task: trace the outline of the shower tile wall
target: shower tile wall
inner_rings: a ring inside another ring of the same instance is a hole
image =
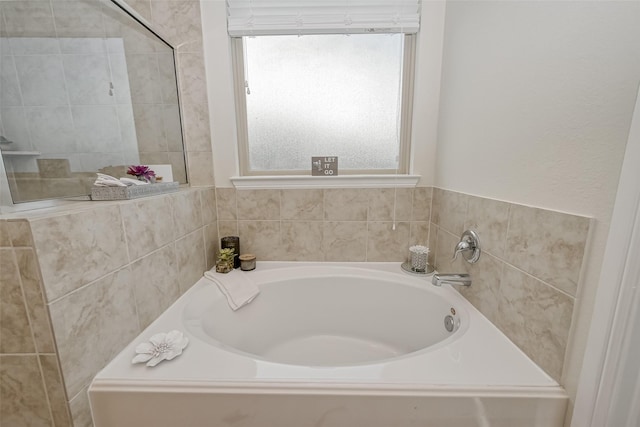
[[[23,426],[52,425],[58,427],[71,425],[65,391],[62,382],[57,355],[50,323],[43,296],[42,285],[32,240],[29,224],[26,220],[5,221],[0,219],[0,425],[13,426]]]
[[[116,28],[105,24],[101,13],[110,14],[109,8],[102,7],[97,0],[72,0],[63,2],[34,0],[0,2],[0,54],[12,57],[10,38],[19,45],[22,38],[39,39],[43,47],[61,49],[54,37],[61,37],[66,49],[75,49],[77,58],[104,60],[96,51],[86,51],[92,40],[119,40],[125,44],[127,55],[117,56],[111,42],[108,47],[113,78],[121,82],[116,92],[119,102],[126,91],[130,91],[128,105],[133,114],[117,112],[123,132],[129,135],[135,118],[135,137],[141,141],[140,161],[150,164],[173,164],[174,178],[179,179],[188,174],[191,186],[209,186],[214,184],[213,162],[206,91],[199,1],[185,0],[164,1],[134,0],[127,2],[177,49],[176,64],[181,105],[175,103],[176,84],[169,84],[165,71],[174,68],[171,55],[163,54],[148,40],[124,21]],[[23,106],[20,91],[10,90],[21,86],[15,79],[14,61],[10,62],[3,57],[2,65],[2,110],[0,116],[17,115],[14,107]],[[79,68],[57,60],[53,67],[37,67],[48,75],[47,86],[41,91],[28,90],[35,96],[62,90],[61,81],[51,73],[66,72],[65,66],[69,65],[69,74],[81,80],[87,76],[77,72]],[[32,142],[23,131],[29,124],[13,117],[11,121],[19,128],[6,129],[15,140]],[[171,115],[177,108],[181,108],[186,154],[176,145],[177,115]],[[59,135],[65,137],[64,126],[69,124],[69,114],[51,110],[57,115],[56,125],[63,128],[48,133],[49,137]],[[137,89],[150,85],[158,89],[156,99],[145,99]],[[82,162],[90,164],[90,159],[75,155],[72,160],[72,170]],[[151,116],[152,111],[160,111],[161,122]],[[127,63],[130,76],[119,72]],[[7,120],[0,120],[0,126],[8,127]],[[108,124],[104,121],[95,128],[102,129]],[[73,39],[86,41],[80,51],[82,42],[74,43]],[[88,138],[95,138],[99,133],[89,133]],[[92,119],[86,109],[85,121]],[[34,160],[29,160],[31,169],[35,168]],[[149,151],[166,148],[162,153]],[[107,130],[117,129],[117,126],[109,126]],[[184,168],[185,156],[187,161],[187,172]],[[67,143],[78,139],[66,138]],[[110,105],[98,105],[104,109]]]
[[[427,244],[428,238],[432,188],[400,189],[329,189],[299,190],[237,190],[229,188],[216,188],[219,235],[240,235],[242,252],[252,252],[261,260],[322,261],[403,261],[407,258],[409,246],[413,244]]]
[[[1,75],[3,86],[1,115],[3,119],[2,135],[13,142],[9,148],[18,151],[35,151],[42,153],[38,158],[69,159],[70,172],[94,171],[108,164],[134,164],[139,162],[130,90],[122,38],[83,38],[11,37],[3,38]],[[14,172],[38,173],[36,157],[10,157]],[[111,81],[116,89],[110,93]],[[4,96],[8,93],[16,96]]]
[[[441,272],[469,272],[473,279],[473,286],[459,289],[464,296],[555,380],[560,381],[572,316],[590,224],[589,218],[483,198],[435,188],[433,195],[433,210],[429,243],[432,249],[431,260]],[[460,258],[452,263],[453,249],[463,231],[470,227],[479,233],[483,251],[478,264],[470,265]]]

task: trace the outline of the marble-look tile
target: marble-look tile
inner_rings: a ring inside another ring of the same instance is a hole
[[[431,219],[432,201],[433,187],[416,187],[413,192],[413,196],[412,221],[430,221]]]
[[[63,54],[65,51],[60,49],[61,43],[57,38],[37,37],[16,37],[18,38],[5,39],[10,45],[11,52],[15,55],[27,55],[50,54],[59,54],[62,50]]]
[[[5,248],[0,249],[0,353],[33,353],[35,350],[30,324],[21,287],[19,272],[13,249]]]
[[[451,191],[434,188],[433,195],[432,217],[431,221],[447,231],[456,235],[461,235],[464,230],[464,222],[467,210],[468,200],[468,196],[464,194]]]
[[[25,106],[50,106],[63,105],[67,103],[67,90],[65,85],[64,72],[61,56],[57,55],[37,55],[33,56],[20,56],[14,57],[17,72],[20,77],[20,88],[23,100]]]
[[[361,189],[324,189],[324,219],[331,221],[366,221],[368,208],[368,192]]]
[[[410,246],[417,245],[421,245],[429,247],[429,222],[424,222],[412,221],[410,224],[410,239],[409,244]]]
[[[133,114],[139,150],[142,152],[153,152],[155,151],[164,152],[168,151],[168,148],[161,113],[161,106],[154,104],[133,104]]]
[[[102,368],[130,342],[136,337],[140,330],[136,313],[133,284],[135,280],[128,267],[106,276],[50,304],[50,313],[66,389],[68,396],[74,396],[87,386],[98,371]]]
[[[428,263],[433,266],[437,267],[436,261],[437,249],[437,241],[438,235],[440,231],[438,226],[431,222],[429,224],[429,231],[428,246],[430,250],[428,257]]]
[[[20,88],[20,84],[13,56],[2,56],[2,61],[0,61],[0,106],[5,107],[19,107],[13,109],[15,117],[20,112],[23,106],[23,102]],[[10,134],[8,125],[3,123],[3,128],[4,136],[11,140],[21,141]],[[5,108],[1,112],[6,121],[6,112],[12,110]],[[25,124],[21,123],[17,130],[21,130],[26,128]]]
[[[560,289],[573,296],[576,295],[579,276],[586,244],[590,222],[588,218],[535,208],[512,204],[511,209],[505,256],[507,262]]]
[[[180,296],[178,269],[174,244],[169,244],[131,264],[131,273],[134,279],[133,286],[140,328],[144,329],[171,305]]]
[[[369,189],[368,216],[368,221],[394,221],[407,221],[411,219],[413,198],[413,190],[402,188],[400,189],[386,188],[380,189]]]
[[[184,150],[182,135],[182,131],[180,119],[179,108],[177,104],[163,105],[161,109],[161,115],[163,122],[165,139],[166,137],[167,150],[171,152],[179,152]]]
[[[220,242],[217,225],[214,223],[203,226],[204,232],[205,258],[206,258],[206,269],[209,270],[214,267],[217,258]]]
[[[323,223],[320,221],[282,221],[281,226],[281,247],[283,259],[293,261],[323,261]]]
[[[62,55],[65,75],[67,82],[74,82],[68,88],[69,103],[75,105],[113,104],[115,98],[110,94],[109,85],[112,81],[112,77],[109,58],[104,52],[99,54],[70,54]]]
[[[33,150],[35,145],[31,144],[34,140],[29,133],[29,124],[27,116],[28,108],[20,107],[1,108],[0,112],[3,122],[3,135],[9,140],[14,142],[11,145],[13,150]],[[28,172],[34,171],[19,165],[26,162],[23,160],[18,163],[18,159],[12,159],[13,167],[18,170]],[[3,86],[0,90],[0,95],[5,96],[5,92],[7,91],[6,76],[0,75],[0,82]],[[4,62],[13,62],[13,57],[2,57],[3,64],[0,64],[0,72],[4,72],[6,65]],[[0,100],[4,105],[6,100]]]
[[[31,234],[31,230],[28,221],[24,220],[9,220],[7,222],[8,234],[11,240],[11,244],[15,247],[32,247],[33,243]]]
[[[238,225],[241,249],[243,253],[251,253],[255,254],[258,260],[269,261],[280,260],[282,256],[280,234],[280,221],[238,221]]]
[[[205,90],[202,89],[206,87],[206,79],[203,55],[194,53],[178,53],[178,59],[177,64],[179,80],[180,96],[185,104],[190,104],[205,105],[207,102],[207,95]]]
[[[213,224],[217,219],[216,191],[214,187],[209,188],[205,188],[200,191],[200,196],[202,212],[202,219],[203,225]]]
[[[55,26],[50,2],[42,1],[2,1],[2,12],[5,19],[3,23],[4,30],[8,36],[23,37],[49,37],[55,33]]]
[[[220,238],[227,236],[238,236],[239,232],[238,221],[224,221],[218,220],[218,233]]]
[[[325,262],[336,261],[351,262],[366,261],[367,239],[367,224],[365,221],[357,222],[350,221],[346,222],[326,221],[323,224],[323,249]]]
[[[372,262],[378,261],[385,262],[397,261],[402,262],[407,260],[409,243],[410,230],[410,226],[409,222],[396,222],[396,230],[392,230],[393,222],[368,222],[367,255],[367,261]]]
[[[136,12],[149,21],[151,21],[151,4],[150,0],[127,0],[127,4],[133,8]]]
[[[0,426],[17,426],[50,427],[52,423],[42,378],[36,355],[0,355]]]
[[[135,202],[125,203],[120,206],[125,229],[130,260],[135,260],[173,241],[177,235],[173,217],[174,199],[169,195],[146,198]]]
[[[239,220],[280,220],[280,190],[240,190],[236,192],[237,202],[237,212]]]
[[[496,325],[535,362],[551,376],[558,381],[560,381],[574,303],[573,299],[565,294],[528,275],[505,264],[500,285],[500,296],[496,321]]]
[[[118,108],[114,105],[96,105],[76,106],[72,105],[71,108],[76,138],[77,147],[80,152],[102,152],[107,153],[112,152],[112,147],[116,147],[120,145],[121,138],[118,114]]]
[[[174,208],[174,223],[176,231],[176,237],[181,237],[196,230],[202,226],[202,209],[200,199],[199,191],[191,190],[177,193],[172,196]]]
[[[158,69],[158,77],[160,85],[162,104],[178,107],[178,97],[177,78],[175,70],[175,64],[173,52],[170,50],[157,53]],[[178,121],[178,131],[180,124]]]
[[[187,162],[189,182],[192,186],[211,186],[215,184],[213,164],[213,156],[211,151],[206,152],[187,152]]]
[[[94,427],[88,395],[88,386],[70,400],[69,407],[73,421],[73,427]]]
[[[0,220],[0,248],[8,248],[12,246],[11,237],[10,239],[9,230],[9,226],[8,221],[4,220]]]
[[[71,153],[78,152],[74,128],[73,118],[69,104],[68,105],[43,107],[32,107],[24,109],[28,126],[28,130],[34,149],[43,153]]]
[[[204,50],[203,46],[203,42],[202,38],[198,38],[191,41],[185,42],[177,47],[178,53],[193,53],[202,54],[203,50]]]
[[[56,35],[59,37],[103,37],[106,35],[102,12],[102,8],[99,2],[94,0],[77,0],[73,1],[52,1],[53,11],[55,19]]]
[[[40,355],[39,357],[46,389],[54,424],[56,427],[69,426],[71,422],[62,378],[60,372],[57,356],[52,354],[50,355]]]
[[[218,220],[237,220],[237,199],[236,195],[237,191],[233,188],[216,188],[216,201],[218,217]]]
[[[202,32],[199,1],[190,0],[178,0],[164,1],[152,0],[152,19],[154,24],[158,25],[163,33],[176,45],[201,37]]]
[[[323,189],[311,189],[309,190],[281,190],[281,219],[286,220],[309,221],[322,220],[324,211],[323,200]]]
[[[132,103],[136,106],[140,106],[142,104],[157,105],[162,103],[160,77],[158,73],[158,64],[156,54],[134,53],[127,50],[126,59],[129,72],[129,83]],[[128,48],[130,44],[125,42],[125,46]],[[138,129],[138,119],[136,116],[136,124]],[[142,44],[146,41],[143,37]],[[147,131],[154,130],[149,128]]]
[[[183,118],[185,134],[185,143],[188,151],[212,151],[208,106],[205,104],[183,104]]]
[[[199,229],[187,235],[181,239],[177,240],[175,246],[178,263],[178,272],[179,284],[181,293],[185,292],[201,278],[206,269],[205,254],[205,248],[203,238],[203,231]]]
[[[498,257],[503,257],[509,220],[509,214],[510,204],[508,203],[480,197],[469,196],[467,213],[465,222],[464,229],[472,229],[476,231],[480,238],[481,246],[482,250],[490,253]]]
[[[170,152],[166,153],[168,158],[168,162],[172,167],[174,180],[182,184],[186,184],[188,182],[187,177],[187,172],[185,160],[185,153],[182,151],[178,152]]]
[[[500,297],[500,282],[504,263],[498,259],[486,253],[483,253],[480,260],[474,264],[465,263],[465,271],[471,275],[472,285],[468,287],[457,287],[460,293],[475,307],[494,324],[497,319],[498,304]]]
[[[55,353],[55,348],[48,313],[45,305],[38,268],[37,260],[33,249],[29,248],[16,248],[14,249],[27,308],[36,346],[38,352],[43,353]]]

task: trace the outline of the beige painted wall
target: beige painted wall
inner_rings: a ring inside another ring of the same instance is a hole
[[[606,239],[640,74],[640,2],[448,2],[446,14],[438,145],[435,185],[449,190],[593,217],[595,221],[577,300],[578,305],[562,382],[574,398]]]

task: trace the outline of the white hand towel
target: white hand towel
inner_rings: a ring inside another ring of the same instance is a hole
[[[203,276],[214,282],[226,297],[229,305],[234,311],[249,303],[259,294],[260,290],[245,272],[238,270],[233,270],[228,273],[217,273],[214,271],[206,271]]]

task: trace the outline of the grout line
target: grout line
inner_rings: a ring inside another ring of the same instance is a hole
[[[22,297],[22,301],[29,326],[32,343],[35,351],[33,355],[36,359],[40,375],[40,379],[46,399],[49,416],[52,423],[54,419],[50,400],[43,369],[39,354],[39,348],[36,339],[34,329],[33,322],[27,301],[22,278],[22,273],[17,258],[15,247],[12,251],[12,260],[16,269],[19,284]]]

